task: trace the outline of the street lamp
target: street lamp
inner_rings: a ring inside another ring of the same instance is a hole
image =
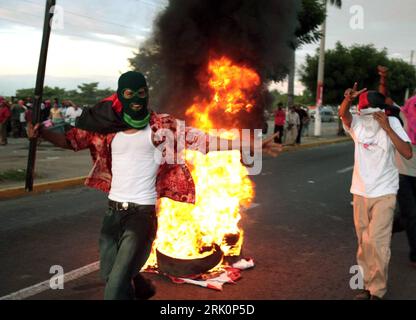
[[[321,136],[321,119],[320,112],[323,100],[324,80],[324,75],[325,53],[325,48],[326,26],[326,16],[321,28],[320,50],[318,68],[317,90],[316,93],[316,106],[315,117],[314,136]],[[325,15],[327,11],[327,0],[324,0],[325,10]]]

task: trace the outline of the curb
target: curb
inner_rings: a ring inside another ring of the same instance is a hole
[[[313,142],[305,144],[302,144],[298,146],[284,146],[282,152],[289,152],[312,148],[322,146],[334,144],[348,142],[353,140],[348,136],[349,137],[338,138],[330,140]]]
[[[19,187],[0,189],[0,200],[3,200],[22,196],[26,195],[30,195],[47,191],[53,191],[76,186],[83,185],[85,180],[88,177],[84,176],[85,177],[79,177],[60,180],[42,183],[34,185],[32,193],[27,192],[24,187]]]
[[[35,194],[47,191],[54,191],[77,186],[84,185],[84,181],[88,177],[84,176],[83,177],[79,177],[60,180],[36,184],[33,189],[31,193],[26,192],[25,187],[16,187],[12,188],[0,189],[0,201],[8,199],[22,196]],[[282,152],[290,152],[327,145],[341,143],[345,142],[352,141],[350,137],[346,137],[344,138],[339,138],[330,140],[314,142],[298,146],[285,146]]]

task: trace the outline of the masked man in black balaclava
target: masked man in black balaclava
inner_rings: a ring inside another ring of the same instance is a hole
[[[135,129],[142,129],[148,125],[150,118],[150,114],[148,108],[148,89],[146,80],[141,73],[133,72],[132,71],[124,74],[119,78],[117,94],[118,98],[123,106],[123,122]]]
[[[106,283],[104,299],[147,299],[155,293],[153,285],[138,273],[149,256],[157,228],[157,222],[155,205],[158,198],[167,197],[175,201],[195,203],[195,187],[191,174],[184,163],[162,161],[162,154],[174,154],[173,159],[180,159],[178,137],[183,137],[185,148],[208,153],[211,139],[215,139],[215,151],[221,146],[228,145],[229,150],[240,144],[231,144],[216,137],[212,137],[194,128],[182,126],[173,116],[150,111],[148,107],[148,87],[144,76],[140,73],[130,71],[120,76],[116,93],[100,102],[94,107],[84,109],[75,126],[64,134],[59,134],[38,125],[29,129],[29,138],[39,134],[45,139],[58,146],[76,151],[89,148],[95,165],[86,181],[86,185],[108,193],[108,208],[103,221],[100,237],[100,268],[101,274]],[[274,135],[262,143],[263,150],[275,156],[282,146],[273,144]],[[173,143],[166,143],[162,133],[167,131],[172,133]]]

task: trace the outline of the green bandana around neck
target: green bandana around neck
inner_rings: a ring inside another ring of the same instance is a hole
[[[148,124],[150,120],[150,113],[148,113],[146,117],[144,119],[140,120],[134,120],[129,114],[125,113],[124,112],[123,117],[124,122],[130,126],[135,129],[141,129],[145,128]]]

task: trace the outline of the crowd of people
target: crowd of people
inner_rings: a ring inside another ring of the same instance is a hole
[[[288,108],[288,112],[284,107],[283,103],[279,102],[277,105],[277,109],[274,112],[274,133],[278,133],[278,135],[275,139],[275,142],[281,144],[290,145],[301,144],[301,140],[303,136],[309,136],[309,125],[311,118],[309,114],[307,109],[299,105]]]
[[[33,105],[33,98],[19,99],[13,98],[9,101],[2,97],[0,97],[0,145],[7,145],[7,137],[20,138],[27,137],[27,124],[31,117]],[[41,122],[50,120],[56,130],[63,130],[64,126],[66,125],[75,126],[75,119],[81,115],[82,109],[81,107],[70,100],[63,100],[61,104],[59,100],[60,99],[56,98],[52,100],[46,100],[41,103],[40,114]]]

